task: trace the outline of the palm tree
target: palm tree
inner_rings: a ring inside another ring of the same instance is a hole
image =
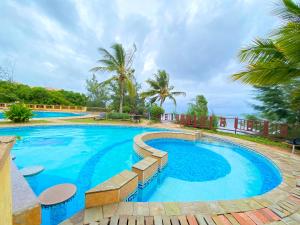
[[[266,39],[256,39],[252,45],[246,48],[242,49],[239,55],[241,62],[248,63],[245,70],[231,76],[235,80],[240,80],[245,83],[262,86],[265,85],[272,85],[288,83],[296,80],[300,78],[300,4],[296,4],[293,0],[282,0],[282,2],[274,12],[281,17],[286,23],[272,34],[270,38]]]
[[[154,75],[154,79],[148,79],[146,82],[150,85],[150,89],[147,91],[142,93],[143,98],[150,98],[150,102],[153,103],[157,101],[159,101],[161,107],[167,98],[172,99],[176,107],[176,101],[175,96],[184,95],[185,97],[185,92],[173,91],[174,87],[169,85],[169,76],[166,72],[165,70],[158,70],[158,72]]]
[[[118,83],[119,89],[119,95],[120,99],[119,112],[122,114],[123,110],[124,94],[126,89],[132,97],[136,92],[134,82],[134,71],[131,67],[133,62],[134,55],[136,51],[135,44],[131,50],[127,51],[123,48],[122,44],[116,43],[111,46],[112,52],[110,52],[103,48],[99,48],[99,51],[102,57],[98,62],[100,63],[100,66],[97,66],[91,69],[92,72],[101,71],[112,72],[113,76],[107,80],[101,83],[101,85],[105,85],[115,81]]]

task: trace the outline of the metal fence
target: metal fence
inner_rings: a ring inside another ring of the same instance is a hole
[[[161,116],[161,121],[166,121],[175,122],[183,126],[186,126],[203,129],[215,129],[227,131],[235,133],[243,133],[264,136],[268,137],[285,138],[287,137],[290,129],[288,125],[280,123],[272,123],[268,121],[262,120],[250,120],[242,119],[235,117],[210,116],[198,116],[194,115],[194,116],[182,114],[165,114]]]

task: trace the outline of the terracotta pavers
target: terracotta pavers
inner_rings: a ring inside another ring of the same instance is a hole
[[[255,217],[250,217],[245,213],[231,213],[233,214],[217,215],[210,216],[206,215],[191,215],[169,216],[124,216],[114,216],[110,218],[105,218],[89,223],[82,223],[85,225],[260,225],[264,224],[275,225],[299,225],[299,219],[297,216],[296,219],[288,217],[283,220],[277,221],[271,220],[273,221],[266,220],[265,219],[263,223],[261,220],[254,219],[251,219]],[[71,222],[69,219],[60,225],[80,225]]]

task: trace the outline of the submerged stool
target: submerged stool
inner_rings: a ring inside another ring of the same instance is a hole
[[[66,201],[73,197],[75,194],[77,189],[75,185],[67,183],[63,184],[61,184],[53,186],[47,189],[40,194],[38,198],[39,198],[40,203],[45,206],[50,206],[65,202]]]
[[[16,156],[12,154],[11,155],[11,159],[14,160],[16,159]]]
[[[29,166],[31,167],[26,167],[20,170],[21,174],[26,177],[27,176],[32,176],[37,174],[43,171],[44,169],[44,167],[42,166]]]

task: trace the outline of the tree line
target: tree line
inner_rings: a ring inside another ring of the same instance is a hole
[[[0,83],[0,102],[4,103],[21,102],[35,104],[61,105],[81,106],[85,106],[87,102],[87,97],[83,94],[71,91],[61,90],[51,90],[41,87],[33,87],[15,82],[2,80]]]

